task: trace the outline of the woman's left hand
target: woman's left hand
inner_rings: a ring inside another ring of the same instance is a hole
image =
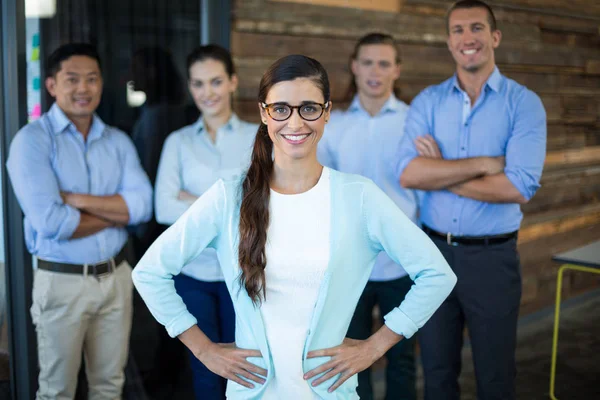
[[[309,351],[306,358],[312,358],[329,356],[331,359],[322,365],[304,374],[304,379],[307,380],[317,375],[324,373],[324,375],[312,382],[312,386],[316,386],[339,374],[341,375],[327,391],[332,392],[336,389],[352,376],[368,368],[378,359],[382,356],[372,344],[369,340],[358,340],[345,338],[342,344],[338,346],[326,349]]]

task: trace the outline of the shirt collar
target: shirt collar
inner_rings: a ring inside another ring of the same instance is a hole
[[[399,104],[400,102],[393,93],[384,104],[381,109],[379,113],[381,114],[388,111],[393,112],[397,111],[399,108]],[[358,111],[362,111],[366,112],[362,106],[358,95],[356,95],[348,108],[348,111],[354,112]]]
[[[499,71],[498,67],[496,65],[493,72],[488,79],[486,83],[486,85],[496,92],[499,92],[502,80],[502,76]]]
[[[502,76],[497,66],[495,65],[494,70],[485,83],[483,87],[488,87],[496,92],[499,92],[502,81]],[[450,89],[453,90],[458,90],[459,92],[463,92],[463,90],[460,86],[456,72],[452,78]]]
[[[232,112],[232,116],[230,118],[222,128],[224,131],[233,132],[238,131],[240,126],[240,121],[236,114]],[[199,134],[203,133],[205,130],[205,126],[204,121],[201,116],[196,123],[194,127],[195,131]]]
[[[76,130],[75,126],[60,107],[55,102],[51,107],[48,113],[54,134],[62,134],[69,126]],[[88,139],[94,139],[102,136],[106,126],[102,120],[95,114],[92,116],[92,123],[88,135]]]

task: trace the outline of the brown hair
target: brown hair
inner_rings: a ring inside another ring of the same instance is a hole
[[[495,16],[490,6],[484,2],[480,0],[461,0],[452,4],[449,8],[446,14],[446,25],[448,35],[450,30],[450,25],[449,27],[451,13],[456,10],[461,9],[481,8],[486,10],[488,14],[488,22],[490,26],[491,32],[497,31],[497,24]]]
[[[186,69],[189,80],[191,66],[197,62],[201,62],[210,59],[221,62],[224,66],[226,72],[230,78],[235,74],[235,68],[232,57],[229,51],[219,45],[211,44],[196,47],[187,57],[186,63],[187,67]]]
[[[267,126],[261,123],[255,139],[250,166],[242,184],[242,199],[240,211],[238,261],[242,271],[240,281],[255,305],[259,305],[265,297],[265,268],[267,263],[265,249],[269,219],[270,184],[273,171],[273,160],[272,156],[273,144],[268,134]],[[326,103],[330,100],[330,92],[328,76],[322,65],[314,59],[300,55],[292,55],[281,58],[277,61],[266,71],[261,80],[259,88],[258,101],[264,103],[272,86],[280,82],[289,81],[299,78],[310,78],[322,92]]]

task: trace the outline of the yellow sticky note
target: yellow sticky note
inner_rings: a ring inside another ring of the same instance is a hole
[[[39,47],[36,47],[32,49],[31,60],[32,61],[38,61],[39,59]]]

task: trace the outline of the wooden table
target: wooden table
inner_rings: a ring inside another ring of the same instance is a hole
[[[596,241],[585,246],[553,256],[553,260],[564,264],[558,270],[555,311],[554,328],[552,350],[551,375],[550,378],[550,398],[553,400],[558,400],[555,395],[555,382],[557,353],[559,324],[561,296],[563,276],[565,270],[572,270],[596,274],[600,274],[600,241]]]

